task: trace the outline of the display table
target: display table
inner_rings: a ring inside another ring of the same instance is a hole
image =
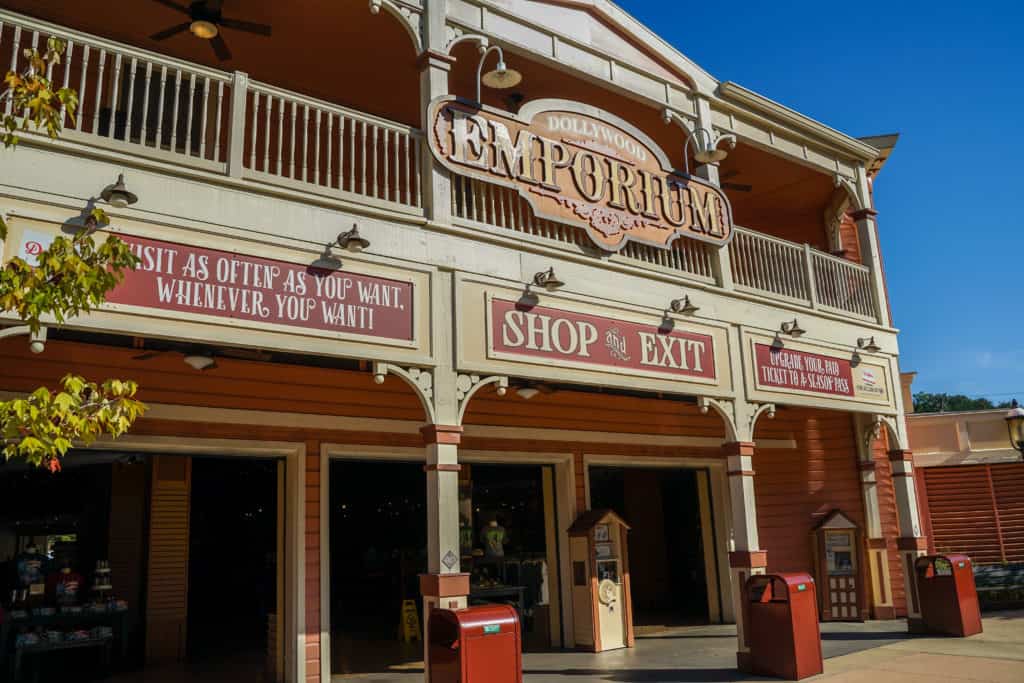
[[[108,665],[116,640],[119,654],[123,658],[127,657],[128,643],[126,629],[127,611],[89,612],[85,611],[79,614],[32,615],[22,619],[12,619],[8,613],[0,627],[0,672],[10,672],[12,681],[19,681],[25,657],[66,650],[89,648],[100,648],[104,666]],[[90,629],[96,626],[109,626],[114,630],[113,638],[74,641],[44,642],[21,648],[15,648],[13,635],[22,629],[35,630],[41,627],[47,629],[71,630]]]
[[[498,603],[512,604],[516,609],[521,622],[523,618],[525,586],[517,586],[471,587],[469,598],[469,604]]]

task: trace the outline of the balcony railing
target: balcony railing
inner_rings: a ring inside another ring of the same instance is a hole
[[[732,279],[736,290],[770,295],[796,304],[874,319],[875,311],[870,270],[866,267],[798,244],[775,238],[743,228],[737,228],[729,247]],[[590,240],[582,229],[536,217],[527,201],[514,190],[467,178],[456,176],[453,180],[453,212],[456,217],[477,224],[530,235],[555,245],[569,245],[584,251],[592,248]],[[667,249],[633,243],[628,244],[616,257],[626,263],[641,264],[709,284],[721,284],[715,274],[715,247],[694,240],[678,239]]]
[[[80,105],[74,120],[65,113],[63,138],[85,145],[338,198],[421,212],[422,201],[419,178],[419,133],[413,128],[251,81],[243,74],[218,71],[6,12],[0,11],[0,70],[23,70],[28,66],[23,52],[30,48],[44,49],[51,35],[67,42],[62,64],[50,68],[49,78],[58,86],[77,89]],[[9,99],[3,114],[12,113]]]
[[[56,85],[77,89],[81,105],[74,119],[65,113],[63,138],[87,146],[273,186],[421,215],[423,204],[419,160],[424,152],[420,130],[250,80],[245,74],[217,71],[0,10],[0,71],[26,69],[25,49],[43,49],[51,35],[66,42],[64,60],[47,75]],[[728,250],[731,267],[726,269],[716,247],[694,240],[678,239],[667,249],[630,242],[612,260],[711,285],[727,286],[728,274],[736,290],[766,295],[800,305],[873,320],[877,314],[871,273],[866,267],[796,244],[738,227]],[[513,190],[456,176],[452,185],[454,216],[481,228],[530,235],[534,241],[589,252],[594,248],[582,229],[535,217],[529,204]],[[1,114],[12,114],[9,100]]]
[[[868,267],[818,251],[805,244],[801,245],[737,227],[729,249],[732,277],[737,289],[769,294],[814,308],[820,308],[871,319],[876,318],[876,305],[873,294],[872,276]]]
[[[530,235],[552,243],[573,245],[584,251],[593,249],[592,243],[582,229],[536,217],[527,201],[513,190],[456,175],[453,179],[453,212],[456,217],[481,224]],[[631,242],[619,252],[619,258],[674,273],[684,273],[687,277],[708,283],[715,283],[713,264],[713,247],[693,240],[677,239],[668,250]]]

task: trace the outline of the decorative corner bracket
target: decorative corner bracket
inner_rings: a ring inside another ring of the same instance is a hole
[[[834,176],[834,183],[835,187],[843,190],[848,196],[852,205],[854,210],[860,210],[866,208],[865,204],[858,191],[855,182],[851,179],[837,172]]]
[[[490,46],[490,39],[486,36],[478,34],[463,34],[457,30],[451,33],[445,49],[445,53],[450,55],[452,49],[457,45],[464,42],[477,44],[478,50],[481,55],[487,52]]]
[[[712,409],[722,418],[725,425],[726,437],[726,442],[735,442],[742,441],[736,426],[734,411],[735,411],[734,402],[729,400],[719,400],[704,396],[697,397],[697,404],[700,410],[701,414],[708,414]]]
[[[687,135],[692,135],[694,131],[694,128],[691,122],[677,112],[665,107],[662,113],[662,117],[665,124],[670,125],[674,123],[680,126],[685,131]]]
[[[880,415],[869,415],[869,420],[863,435],[864,443],[867,453],[871,454],[873,443],[881,437],[883,426],[887,431],[890,438],[890,450],[908,450],[909,447],[900,432],[896,419],[890,416]]]
[[[399,4],[393,0],[369,0],[369,10],[372,15],[379,15],[382,9],[397,18],[410,36],[413,41],[417,54],[421,53],[423,48],[422,27],[422,15],[409,7]]]
[[[375,362],[373,366],[374,382],[381,385],[385,380],[386,376],[390,374],[399,377],[409,385],[415,392],[422,404],[429,424],[436,424],[436,411],[434,406],[433,371],[415,367],[405,368],[392,364],[381,362]]]
[[[500,396],[506,395],[509,385],[509,378],[505,376],[495,376],[483,377],[473,374],[459,374],[456,379],[456,397],[458,404],[458,425],[462,425],[465,413],[471,398],[483,387],[492,384],[497,384],[496,393]]]
[[[776,412],[776,404],[739,403],[729,400],[720,400],[702,396],[697,398],[697,404],[702,414],[707,414],[712,409],[722,417],[726,428],[726,442],[754,442],[754,432],[758,419],[763,415],[767,415],[769,419],[773,419]]]
[[[776,405],[772,403],[764,404],[750,404],[752,410],[748,419],[747,429],[750,439],[748,440],[753,441],[753,437],[757,422],[762,415],[766,415],[770,419],[774,419],[776,412]]]

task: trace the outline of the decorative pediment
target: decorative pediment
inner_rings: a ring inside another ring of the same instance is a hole
[[[829,513],[817,527],[819,529],[837,530],[840,529],[857,529],[858,525],[851,520],[841,511],[837,509]]]

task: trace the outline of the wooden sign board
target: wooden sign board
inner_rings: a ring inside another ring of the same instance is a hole
[[[645,134],[614,115],[581,103],[558,100],[539,100],[525,105],[518,115],[448,96],[436,100],[431,104],[429,146],[440,163],[454,173],[516,190],[529,202],[538,217],[585,228],[594,243],[605,251],[616,252],[631,241],[667,249],[680,236],[721,245],[727,244],[732,234],[732,211],[726,195],[715,185],[674,170],[663,151]]]

